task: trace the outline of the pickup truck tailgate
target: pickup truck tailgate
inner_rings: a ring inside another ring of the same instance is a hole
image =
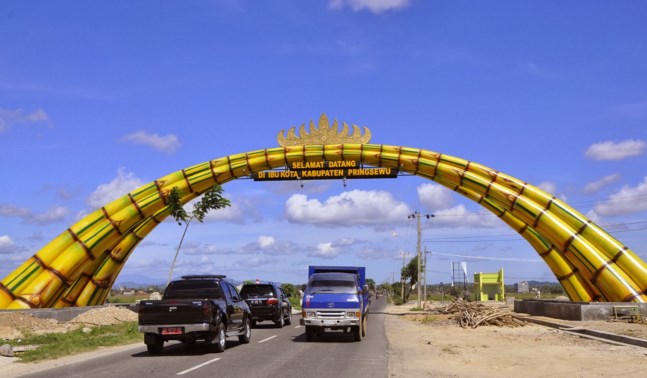
[[[208,300],[165,300],[161,301],[144,301],[140,302],[139,313],[139,325],[169,324],[177,324],[182,323],[186,324],[199,323],[208,323],[212,320],[211,312]]]

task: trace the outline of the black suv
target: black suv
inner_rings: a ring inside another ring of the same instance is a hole
[[[283,290],[278,283],[271,282],[265,283],[244,284],[240,291],[241,297],[247,302],[252,314],[252,327],[255,327],[257,321],[272,320],[278,328],[291,324],[292,306],[288,298],[289,296]]]

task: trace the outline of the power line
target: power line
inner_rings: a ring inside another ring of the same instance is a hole
[[[446,253],[436,252],[431,252],[431,255],[445,256],[452,257],[457,257],[469,259],[484,260],[502,261],[521,262],[544,262],[540,259],[523,259],[519,258],[497,257],[479,256],[463,255]]]
[[[502,242],[521,241],[523,240],[518,233],[510,233],[506,234],[485,235],[465,236],[445,237],[431,238],[422,241],[424,242],[437,242],[448,243],[471,242]],[[630,222],[604,225],[599,226],[609,233],[621,233],[647,230],[647,227],[619,230],[608,230],[611,228],[618,226],[634,225],[647,223],[647,221],[638,221],[634,222]],[[519,239],[504,239],[492,240],[483,238],[498,237],[505,237],[507,236],[519,236]],[[463,240],[465,239],[474,239],[472,240]]]
[[[586,205],[593,204],[597,205],[606,204],[625,204],[627,203],[634,204],[637,202],[647,202],[647,196],[631,196],[629,197],[624,197],[621,199],[597,200],[583,201],[568,203],[570,202],[565,202],[568,206],[575,207],[581,205]],[[435,217],[445,218],[454,217],[477,216],[486,216],[493,215],[493,213],[487,212],[475,212],[468,214],[442,214],[435,213]]]

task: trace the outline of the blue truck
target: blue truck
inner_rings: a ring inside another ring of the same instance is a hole
[[[302,314],[301,325],[305,325],[306,341],[313,341],[318,336],[325,333],[337,333],[352,334],[355,341],[361,341],[366,334],[366,327],[370,301],[369,289],[366,283],[365,267],[337,266],[309,266],[308,280],[302,301]]]

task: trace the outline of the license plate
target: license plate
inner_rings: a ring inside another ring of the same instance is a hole
[[[172,327],[168,328],[162,328],[161,333],[163,335],[178,335],[183,334],[183,328],[181,327]]]
[[[323,320],[323,325],[328,326],[332,326],[337,324],[337,322],[333,320]]]

